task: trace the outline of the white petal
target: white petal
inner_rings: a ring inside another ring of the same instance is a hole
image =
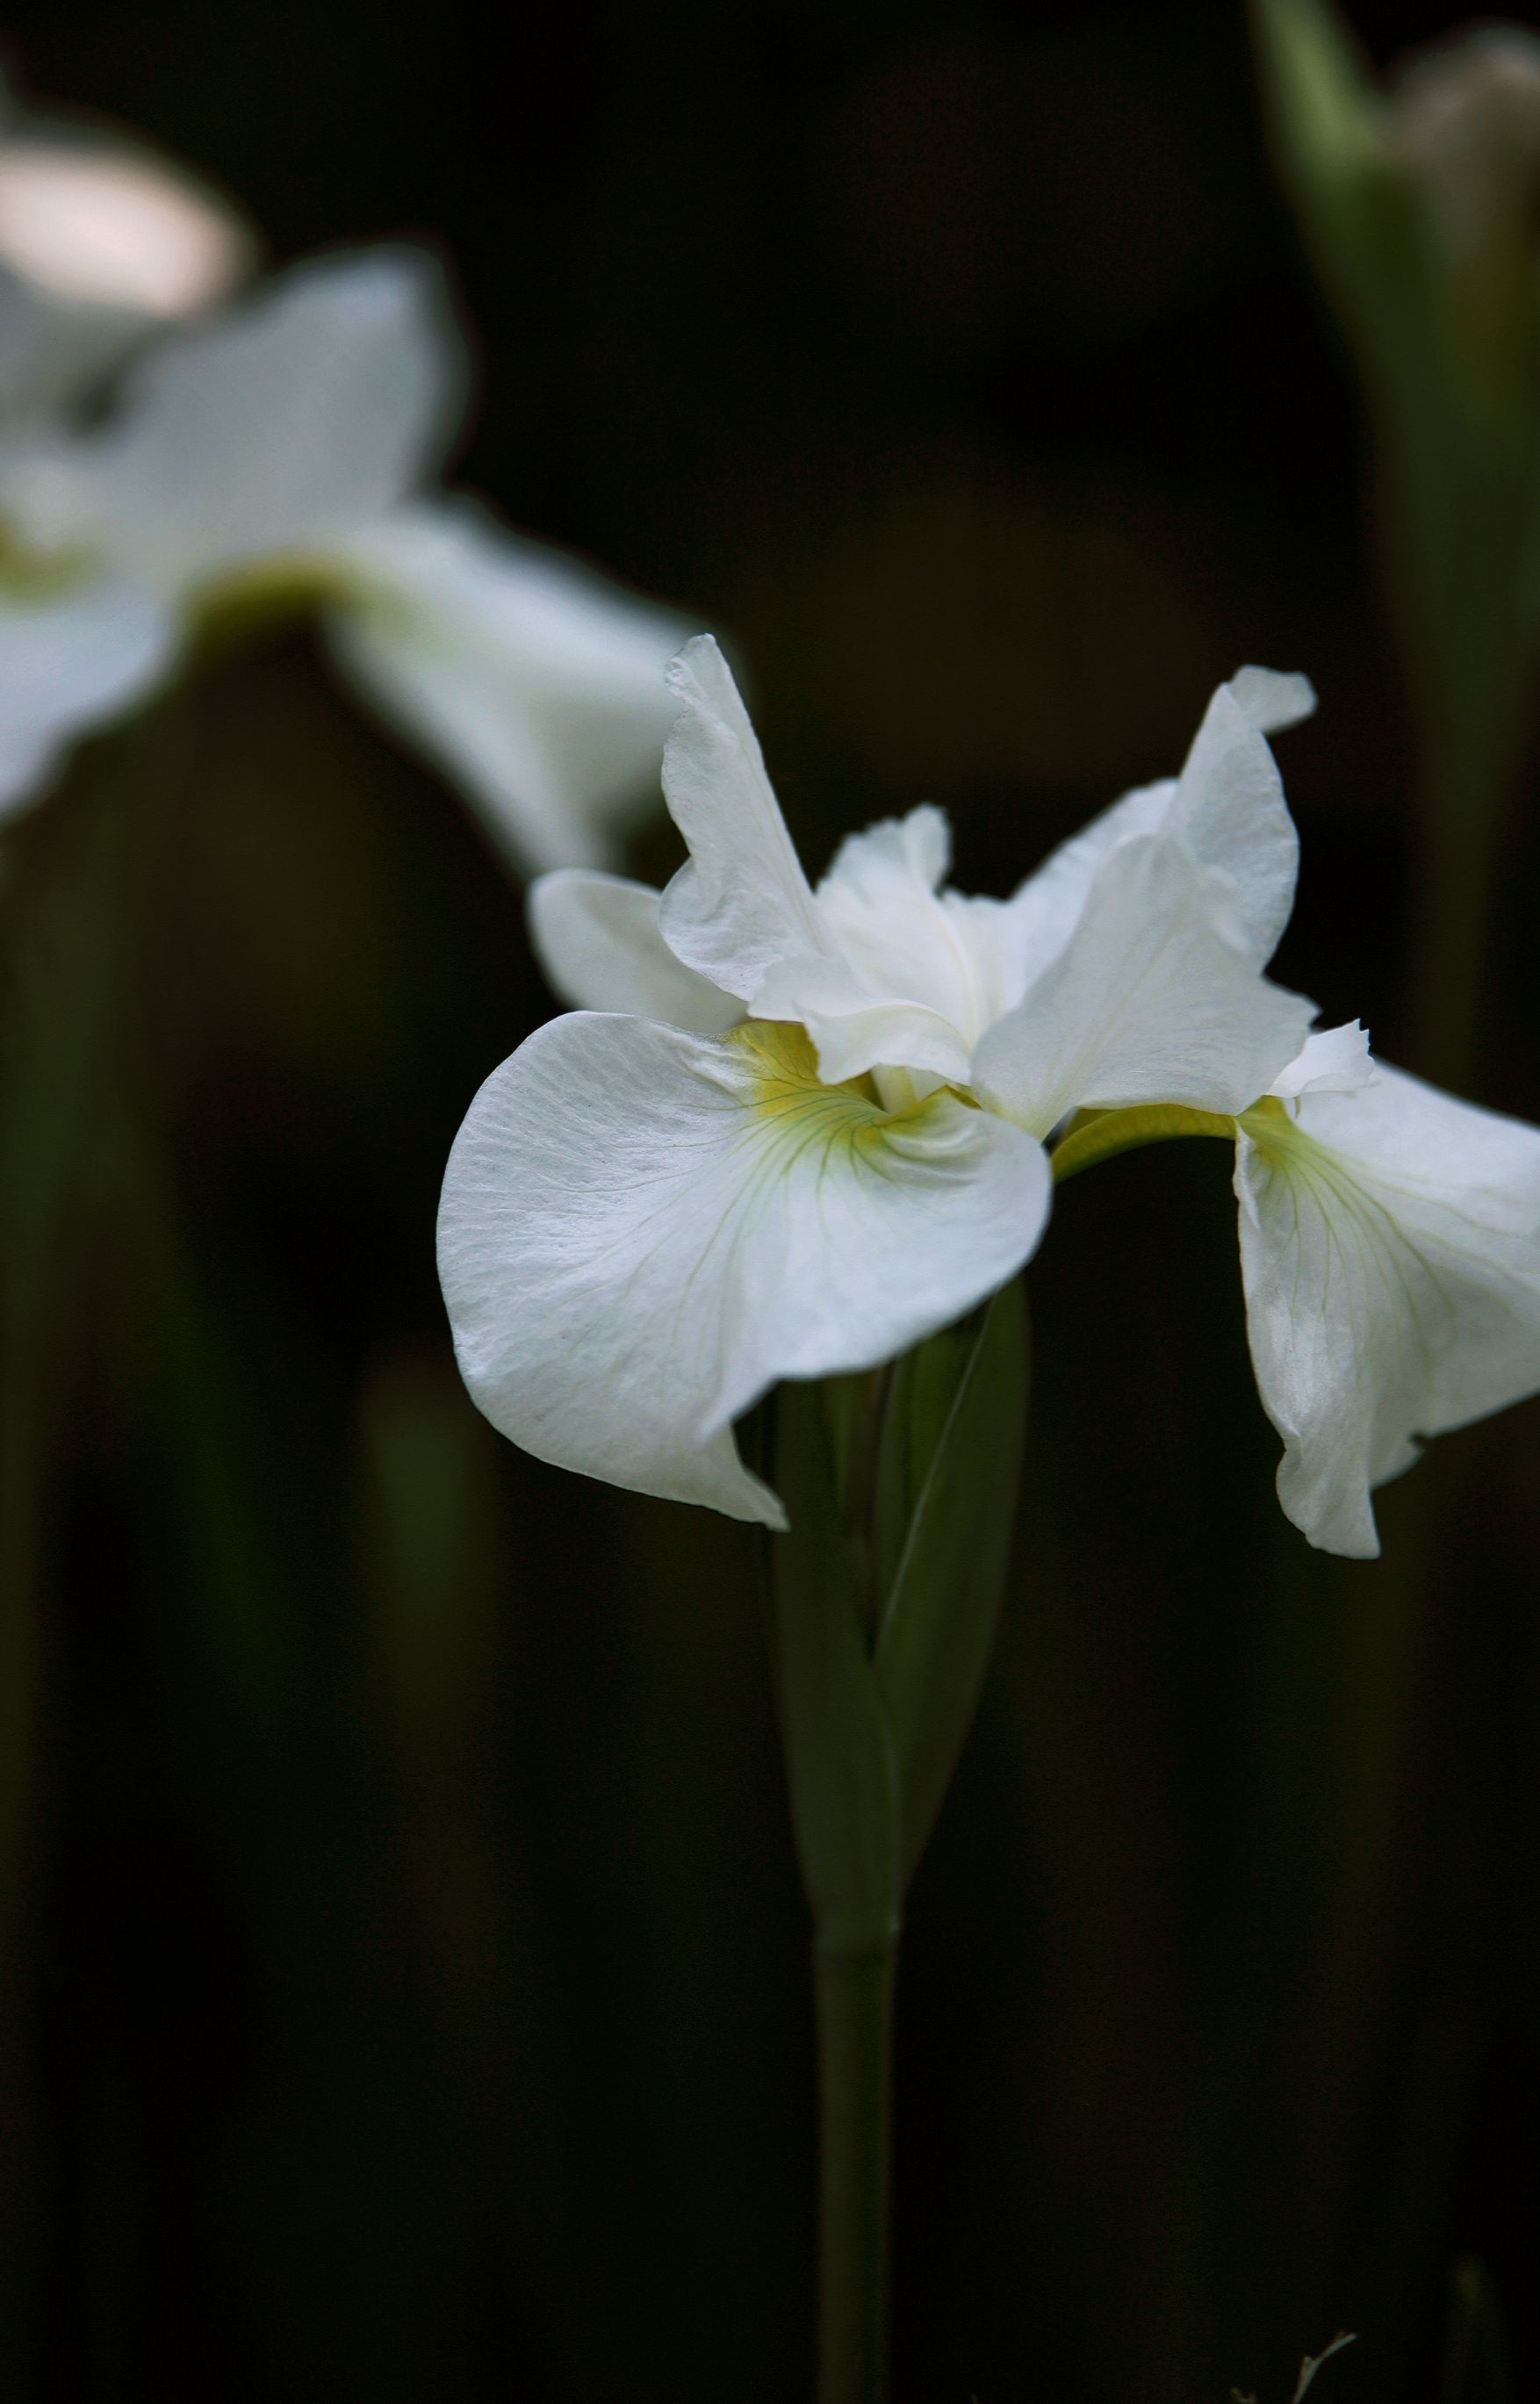
[[[315,553],[388,510],[413,488],[451,431],[460,405],[463,365],[436,265],[423,253],[383,250],[306,265],[276,280],[250,302],[209,325],[169,335],[136,363],[113,422],[80,445],[82,466],[94,479],[101,538],[125,567],[175,586],[272,552]]]
[[[0,817],[25,802],[46,783],[69,743],[127,709],[158,683],[175,653],[178,635],[170,612],[147,594],[102,581],[51,601],[0,607]]]
[[[883,821],[845,842],[816,893],[820,917],[866,999],[917,1006],[929,1016],[958,1031],[964,1068],[973,1042],[992,1016],[964,919],[937,890],[949,864],[950,833],[943,813],[927,804],[900,820]]]
[[[665,889],[660,915],[665,940],[678,957],[714,984],[751,1004],[767,971],[792,955],[832,956],[833,952],[767,776],[758,741],[725,661],[712,636],[699,636],[687,644],[668,671],[669,688],[682,707],[668,737],[664,758],[664,787],[669,808],[690,848],[691,858]]]
[[[816,1046],[822,1074],[830,1083],[850,1079],[880,1065],[896,1066],[946,1081],[966,1082],[974,1041],[992,1015],[969,937],[969,924],[936,889],[949,861],[949,832],[943,813],[927,804],[900,820],[887,820],[846,840],[816,894],[819,918],[839,956],[803,953],[778,962],[759,983],[755,1005],[758,1015],[804,1023]]]
[[[1230,684],[1215,692],[1182,772],[1169,824],[1181,832],[1204,867],[1228,876],[1234,885],[1237,909],[1247,946],[1259,968],[1270,959],[1291,914],[1299,862],[1297,835],[1284,800],[1281,783],[1268,743]]]
[[[145,337],[152,322],[138,312],[79,302],[43,291],[0,262],[0,418],[8,439],[25,425],[40,426],[73,400]]]
[[[1332,1029],[1311,1033],[1298,1055],[1273,1082],[1270,1091],[1279,1097],[1295,1097],[1310,1091],[1349,1092],[1376,1082],[1379,1072],[1370,1055],[1366,1031],[1356,1020]]]
[[[872,993],[864,980],[844,960],[804,955],[780,963],[761,981],[755,1007],[757,1016],[802,1023],[813,1041],[823,1078],[832,1083],[848,1080],[880,1065],[898,1067],[947,1082],[967,1083],[971,1071],[972,1045],[951,1020],[925,1004]]]
[[[538,878],[529,888],[527,902],[531,936],[543,971],[556,995],[576,1010],[635,1013],[693,1031],[719,1035],[742,1018],[741,1005],[678,961],[664,942],[658,925],[659,892],[638,882],[582,870],[562,870]]]
[[[902,818],[880,821],[845,839],[819,888],[819,901],[849,905],[859,925],[895,898],[905,902],[913,893],[934,895],[945,878],[951,860],[950,831],[945,813],[931,804],[921,804]]]
[[[1063,949],[1075,931],[1094,876],[1108,853],[1118,844],[1135,835],[1155,832],[1167,826],[1177,791],[1176,779],[1167,779],[1129,791],[1053,851],[1003,906],[1007,918],[1007,938],[1017,962],[1020,983],[1013,1000],[1019,999],[1027,981]]]
[[[1270,957],[1291,911],[1297,867],[1297,839],[1283,799],[1281,781],[1263,735],[1296,723],[1315,707],[1315,696],[1307,678],[1246,666],[1215,692],[1181,776],[1134,789],[1054,851],[1007,904],[1010,941],[1034,970],[1071,938],[1097,868],[1113,846],[1141,832],[1180,831],[1204,866],[1232,878],[1244,936],[1261,966]]]
[[[545,546],[511,534],[473,507],[402,508],[338,548],[355,590],[329,622],[333,645],[342,663],[390,722],[416,740],[482,810],[497,840],[521,868],[595,864],[611,854],[614,825],[657,799],[665,737],[673,713],[664,676],[681,632],[679,620]]]
[[[1447,1097],[1402,1073],[1382,1068],[1377,1083],[1350,1093],[1305,1093],[1296,1113],[1253,1111],[1241,1130],[1236,1176],[1250,1341],[1263,1404],[1286,1447],[1277,1483],[1284,1512],[1319,1547],[1367,1558],[1379,1551],[1369,1492],[1415,1459],[1416,1440],[1477,1419],[1540,1389],[1540,1131]]]
[[[641,1020],[582,1014],[551,1022],[494,1074],[474,1102],[450,1158],[440,1221],[440,1266],[461,1368],[472,1395],[497,1427],[536,1456],[641,1491],[709,1504],[736,1516],[783,1524],[776,1498],[736,1461],[729,1423],[777,1379],[875,1366],[960,1315],[1008,1279],[1035,1248],[1048,1209],[1050,1178],[1043,1150],[1021,1131],[943,1094],[894,1119],[854,1091],[820,1084],[805,1037],[762,1023],[715,1042]]]
[[[1163,1101],[1225,1114],[1246,1108],[1301,1049],[1312,1005],[1267,983],[1245,949],[1229,911],[1230,888],[1200,870],[1184,846],[1161,835],[1140,835],[1113,846],[1096,874],[1073,939],[1029,988],[1020,1004],[986,1035],[974,1058],[973,1084],[980,1097],[1043,1137],[1073,1108]]]
[[[1226,688],[1253,723],[1264,735],[1286,730],[1314,714],[1318,699],[1309,678],[1295,672],[1281,672],[1250,664],[1239,670]]]

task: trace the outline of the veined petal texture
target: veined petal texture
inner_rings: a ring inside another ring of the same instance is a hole
[[[400,509],[337,546],[335,555],[347,573],[350,598],[329,618],[330,637],[341,663],[385,715],[463,785],[516,865],[537,869],[599,864],[611,851],[609,829],[657,798],[665,738],[674,713],[664,673],[683,630],[674,616],[541,544],[511,534],[471,506],[423,505]]]
[[[1308,1001],[1267,983],[1234,922],[1229,885],[1205,873],[1183,846],[1162,834],[1136,835],[1112,847],[1096,874],[1072,939],[1032,983],[1019,1004],[986,1034],[975,1057],[973,1087],[985,1102],[1043,1137],[1073,1109],[1166,1101],[1214,1113],[1235,1113],[1255,1098],[1301,1048],[1314,1009]]]
[[[1320,1547],[1358,1558],[1379,1554],[1371,1490],[1415,1460],[1417,1441],[1485,1416],[1540,1389],[1540,1130],[1456,1100],[1381,1064],[1376,1081],[1351,1091],[1313,1090],[1247,1113],[1239,1131],[1236,1181],[1251,1349],[1264,1406],[1286,1446],[1277,1484],[1284,1513]]]
[[[412,491],[451,434],[462,400],[462,355],[436,264],[423,253],[383,249],[306,264],[277,279],[254,300],[210,323],[170,334],[134,363],[111,422],[77,445],[77,468],[87,488],[83,508],[97,539],[126,570],[174,589],[269,552],[324,550],[331,539],[378,518]]]
[[[939,1092],[905,1113],[888,1114],[859,1087],[823,1085],[803,1032],[756,1022],[716,1041],[638,1019],[581,1013],[551,1022],[494,1074],[475,1100],[450,1158],[440,1219],[440,1267],[461,1368],[473,1397],[500,1431],[538,1457],[644,1492],[710,1504],[735,1516],[781,1525],[779,1503],[737,1459],[730,1423],[776,1380],[859,1370],[883,1363],[960,1315],[1007,1280],[1034,1251],[1048,1211],[1051,1181],[1043,1149],[1020,1129]]]

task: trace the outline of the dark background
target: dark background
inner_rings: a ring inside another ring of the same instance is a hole
[[[778,1782],[752,1531],[546,1472],[485,1430],[455,1382],[431,1265],[441,1165],[476,1083],[548,1011],[510,885],[460,804],[357,713],[301,636],[210,670],[159,757],[119,1040],[140,1162],[72,1219],[47,1593],[25,1701],[24,1920],[7,1964],[7,2396],[552,2399],[552,2404],[777,2404],[809,2392],[811,2044],[803,1914]],[[456,472],[507,510],[735,638],[789,818],[814,868],[844,830],[930,796],[953,815],[962,886],[995,892],[1124,786],[1175,769],[1212,685],[1245,659],[1309,671],[1323,707],[1280,751],[1305,844],[1301,902],[1277,972],[1405,1059],[1409,734],[1378,581],[1356,400],[1266,166],[1242,12],[1234,6],[595,7],[50,6],[9,14],[22,89],[132,124],[240,196],[280,261],[325,244],[423,235],[451,261],[483,375]],[[1031,1280],[1036,1364],[1031,1463],[1003,1636],[979,1726],[914,1895],[901,2005],[898,2404],[1221,2404],[1233,2382],[1284,2404],[1301,2352],[1356,2328],[1320,2397],[1495,2398],[1445,2377],[1451,2270],[1474,2254],[1496,2281],[1519,2395],[1536,2383],[1536,1405],[1455,1439],[1382,1501],[1380,1565],[1326,1561],[1282,1523],[1247,1359],[1224,1152],[1196,1144],[1129,1157],[1068,1189]],[[1505,878],[1477,1099],[1540,1118],[1533,813]],[[102,768],[89,756],[12,846],[10,927],[68,874],[70,802]],[[1353,8],[1380,58],[1447,26],[1440,8]]]

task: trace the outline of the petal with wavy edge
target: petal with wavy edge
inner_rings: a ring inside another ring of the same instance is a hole
[[[737,1461],[729,1424],[775,1381],[876,1366],[963,1313],[1014,1275],[1034,1249],[1049,1209],[1047,1159],[1029,1136],[943,1093],[895,1117],[852,1088],[823,1085],[801,1032],[757,1023],[715,1041],[638,1019],[576,1014],[542,1027],[482,1088],[453,1149],[440,1217],[440,1267],[462,1372],[474,1399],[499,1430],[538,1457],[640,1491],[709,1504],[733,1516],[783,1525],[777,1499]]]
[[[705,634],[688,643],[668,668],[668,685],[681,708],[665,747],[664,785],[668,806],[692,853],[665,891],[659,918],[665,939],[678,957],[711,982],[752,1005],[767,971],[791,956],[833,956],[833,949],[767,776],[757,737],[716,640]]]
[[[1379,1070],[1370,1055],[1366,1031],[1356,1020],[1331,1029],[1311,1033],[1295,1059],[1272,1082],[1271,1094],[1283,1098],[1294,1098],[1311,1091],[1349,1092],[1377,1082]]]
[[[806,954],[779,962],[760,984],[755,1005],[759,1015],[800,1021],[811,1034],[825,1079],[839,1082],[885,1065],[952,1082],[968,1082],[973,1043],[1016,995],[1001,990],[990,937],[1006,906],[937,891],[949,865],[950,839],[944,813],[925,804],[902,819],[884,821],[845,841],[815,896],[822,921],[838,950],[837,959]]]
[[[409,494],[449,437],[462,403],[463,362],[438,268],[427,254],[385,249],[300,266],[216,321],[168,335],[135,362],[112,421],[75,447],[97,539],[125,570],[178,588],[269,552],[321,553],[333,539],[374,520]]]
[[[562,870],[538,878],[528,890],[527,904],[532,942],[549,983],[560,998],[574,1009],[637,1014],[693,1031],[720,1035],[742,1017],[742,1005],[679,963],[664,942],[658,924],[659,893],[653,888],[628,879],[581,870]]]
[[[473,505],[401,508],[336,547],[334,556],[346,574],[351,597],[329,616],[329,630],[337,657],[385,716],[463,788],[517,866],[543,869],[600,863],[614,848],[611,829],[656,801],[665,737],[673,713],[663,675],[680,636],[680,621],[552,549],[509,532]]]
[[[1229,886],[1201,871],[1185,847],[1160,835],[1141,835],[1113,846],[1096,874],[1072,940],[1034,981],[1016,1008],[987,1032],[974,1057],[973,1084],[981,1098],[1042,1137],[1076,1107],[1121,1107],[1156,1100],[1229,1115],[1246,1107],[1298,1053],[1313,1012],[1310,1003],[1267,983],[1244,948],[1233,918]]]
[[[1379,1552],[1370,1490],[1412,1463],[1420,1439],[1469,1423],[1540,1389],[1540,1130],[1459,1101],[1382,1065],[1377,1082],[1351,1092],[1307,1091],[1291,1111],[1274,1107],[1248,1112],[1239,1134],[1236,1177],[1250,1344],[1263,1405],[1286,1447],[1277,1486],[1284,1513],[1320,1548],[1364,1558]]]
[[[159,683],[176,650],[178,634],[172,613],[152,596],[104,580],[52,600],[0,608],[0,818],[25,802],[48,781],[68,744],[131,707]]]

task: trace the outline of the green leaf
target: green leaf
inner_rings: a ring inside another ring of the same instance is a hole
[[[1026,1313],[1020,1280],[971,1318],[917,1347],[884,1376],[782,1387],[777,1402],[777,1478],[791,1524],[774,1547],[777,1688],[799,1858],[821,1947],[828,1952],[875,1951],[897,1934],[904,1890],[928,1839],[973,1716],[995,1630],[1010,1552],[1024,1440],[1027,1380]]]
[[[820,1946],[827,1951],[857,1953],[885,1950],[897,1932],[901,1914],[898,1775],[894,1743],[866,1649],[870,1592],[864,1549],[851,1535],[848,1491],[839,1471],[862,1449],[850,1441],[851,1381],[784,1385],[776,1402],[776,1481],[789,1510],[790,1531],[773,1544],[777,1686],[799,1861]]]
[[[892,1376],[878,1461],[874,1551],[880,1612],[875,1656],[875,1675],[898,1766],[903,1880],[911,1877],[929,1838],[973,1717],[998,1621],[1015,1515],[1025,1436],[1029,1337],[1022,1283],[1019,1279],[969,1321],[931,1339],[898,1363]]]

